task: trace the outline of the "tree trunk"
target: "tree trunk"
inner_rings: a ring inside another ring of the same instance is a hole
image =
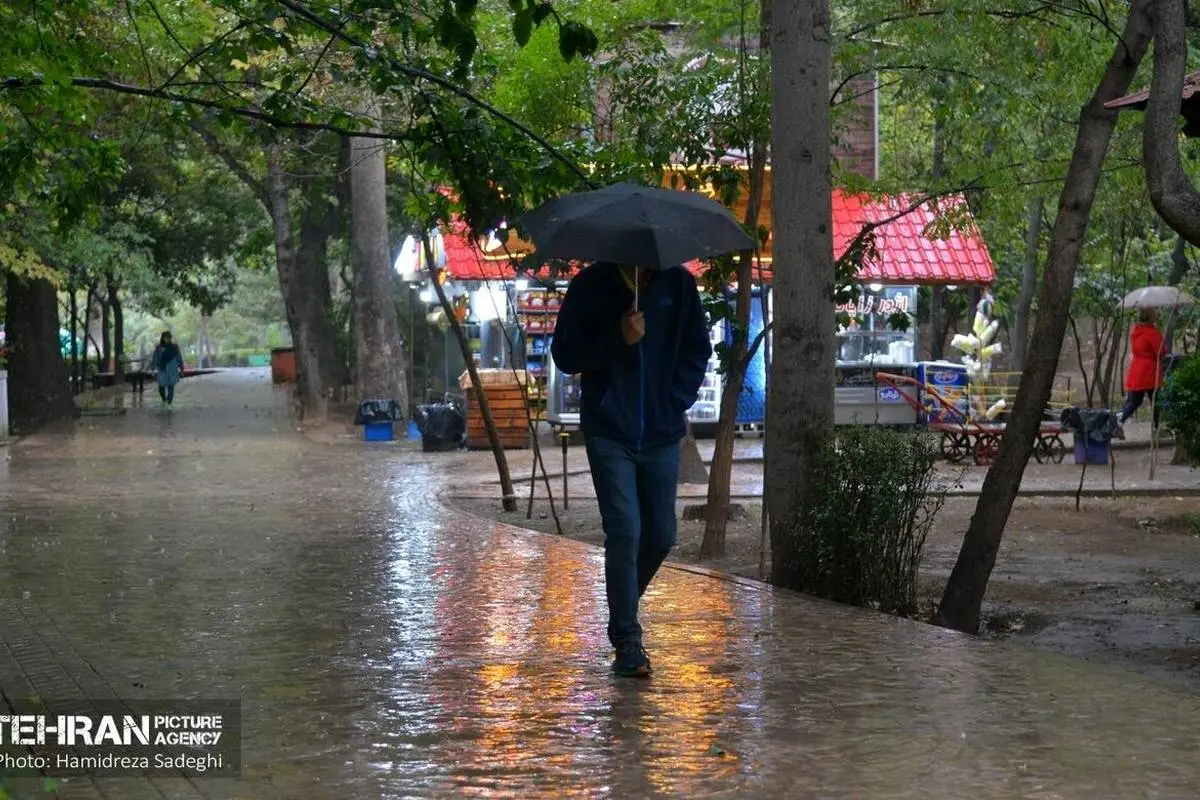
[[[1172,255],[1172,268],[1168,278],[1168,285],[1177,287],[1189,270],[1190,266],[1186,251],[1187,241],[1180,235]],[[1163,337],[1169,352],[1173,350],[1173,341],[1178,319],[1177,315],[1171,315]]]
[[[114,379],[118,384],[124,380],[124,324],[123,309],[119,295],[119,285],[111,271],[106,277],[108,299],[112,310],[113,328],[113,351]]]
[[[325,335],[328,323],[319,290],[324,240],[317,242],[302,234],[300,248],[296,245],[286,178],[279,144],[267,147],[267,189],[274,230],[277,268],[282,296],[292,336],[297,368],[297,388],[303,419],[311,421],[324,419],[327,414],[326,380],[327,362],[333,358],[325,352],[332,349],[332,338]],[[323,283],[328,289],[328,275]]]
[[[210,349],[209,342],[208,329],[211,318],[209,315],[202,313],[200,317],[200,322],[198,334],[198,340],[196,344],[197,356],[197,368],[204,369],[209,367],[209,360],[208,356]]]
[[[89,339],[95,344],[90,331],[93,320],[93,300],[98,290],[99,279],[90,281],[85,290],[84,311],[82,323],[83,348],[79,366],[78,380],[81,391],[85,388],[88,367]],[[100,350],[94,347],[95,350]]]
[[[1183,167],[1179,143],[1179,122],[1188,52],[1186,8],[1185,0],[1151,0],[1154,40],[1154,67],[1150,94],[1145,112],[1143,144],[1148,189],[1153,205],[1167,224],[1189,243],[1200,247],[1200,192],[1196,191]]]
[[[813,503],[814,458],[832,428],[834,413],[834,337],[836,326],[833,291],[835,277],[832,236],[829,87],[831,55],[828,0],[782,3],[774,9],[772,29],[772,106],[773,218],[775,270],[774,351],[770,389],[771,424],[765,432],[770,456],[766,505],[771,518],[772,582],[782,585],[794,584],[795,563],[792,533],[802,509]]]
[[[735,311],[736,324],[717,425],[713,458],[709,468],[709,479],[706,506],[706,525],[700,552],[702,559],[724,556],[727,525],[730,511],[731,478],[735,441],[735,429],[740,395],[743,389],[751,355],[748,351],[750,319],[753,301],[753,251],[741,253],[737,268],[737,293]],[[765,175],[767,142],[755,142],[751,151],[747,208],[743,223],[753,231],[758,227]]]
[[[493,453],[502,489],[502,507],[507,512],[516,512],[517,501],[505,450],[501,444],[487,396],[476,368],[468,339],[446,295],[435,268],[431,268],[432,283],[442,310],[446,316],[462,355]],[[437,264],[427,236],[422,235],[422,245],[428,265]]]
[[[358,399],[391,399],[407,407],[406,371],[397,318],[388,229],[385,153],[383,143],[377,140],[355,137],[349,139],[351,196],[351,261],[353,265],[357,379]]]
[[[78,393],[81,389],[78,378],[79,369],[78,309],[77,290],[72,281],[68,286],[68,312],[70,320],[69,330],[71,343],[70,381],[72,394]]]
[[[1114,318],[1105,347],[1106,359],[1098,381],[1101,388],[1100,400],[1105,407],[1112,407],[1115,396],[1120,396],[1119,390],[1120,374],[1117,369],[1120,357],[1124,347],[1125,339],[1125,326],[1126,322],[1124,314],[1119,314]]]
[[[985,477],[978,503],[935,618],[935,623],[973,634],[978,630],[981,606],[1004,531],[1045,408],[1050,396],[1064,336],[1077,266],[1102,165],[1118,115],[1103,104],[1126,93],[1150,40],[1150,23],[1144,0],[1134,0],[1120,41],[1093,96],[1082,109],[1076,141],[1054,223],[1039,303],[1039,310],[1011,417],[1003,436],[997,458]]]
[[[730,513],[731,480],[738,406],[750,360],[748,349],[753,293],[753,250],[740,254],[736,272],[737,292],[735,303],[736,324],[715,435],[713,459],[710,465],[705,517],[706,525],[700,551],[701,558],[721,557],[725,554],[727,525]],[[765,134],[759,134],[749,144],[748,196],[743,224],[752,231],[757,231],[764,188],[767,154],[770,143]],[[760,0],[759,57],[767,57],[770,51],[772,0]]]
[[[959,318],[959,311],[955,309],[953,315],[945,302],[946,295],[943,287],[934,287],[943,289],[941,295],[942,301],[940,319],[940,326],[935,330],[936,356],[935,360],[945,359],[945,349],[946,343],[951,337]]]
[[[944,75],[938,82],[942,90],[936,94],[934,105],[935,117],[933,132],[933,141],[931,165],[931,183],[936,187],[945,174],[945,121],[939,110],[945,101],[943,93],[948,82]],[[931,360],[940,361],[945,357],[945,336],[942,328],[944,301],[946,289],[941,285],[935,285],[931,287],[930,322],[930,332],[931,336],[930,355]]]
[[[1094,385],[1088,373],[1082,344],[1083,340],[1080,335],[1076,321],[1073,314],[1068,313],[1068,323],[1075,346],[1077,363],[1084,386],[1085,404],[1088,408],[1093,406]]]
[[[701,485],[706,484],[709,478],[708,470],[699,452],[697,443],[690,422],[687,421],[685,437],[681,445],[679,474],[677,480],[678,484],[692,484]]]
[[[1016,306],[1013,339],[1012,371],[1019,372],[1024,369],[1029,340],[1029,328],[1033,301],[1037,286],[1041,236],[1044,211],[1044,199],[1040,196],[1031,200],[1027,209],[1026,220],[1025,257],[1019,294]]]
[[[746,371],[747,330],[743,327],[735,336],[730,358],[731,362],[725,376],[726,384],[722,397],[715,436],[713,456],[710,464],[705,516],[706,524],[700,550],[700,558],[716,558],[724,555],[726,546],[726,531],[730,510],[731,482],[735,440],[735,429],[739,396],[744,383]],[[744,308],[740,288],[736,312],[739,322],[744,312],[749,313],[748,300]]]
[[[108,371],[112,356],[110,328],[111,324],[110,303],[107,291],[102,297],[97,291],[97,301],[100,307],[101,317],[101,344],[100,371],[104,372]]]
[[[9,371],[8,394],[10,425],[12,432],[18,435],[30,433],[43,424],[52,420],[77,416],[78,411],[72,399],[68,370],[62,358],[57,294],[53,285],[46,280],[27,280],[10,273],[6,277],[6,340],[8,351],[7,362]]]
[[[930,294],[931,298],[930,309],[930,359],[936,361],[943,360],[945,351],[944,346],[945,338],[941,327],[943,312],[943,300],[945,287],[935,284],[931,289]]]

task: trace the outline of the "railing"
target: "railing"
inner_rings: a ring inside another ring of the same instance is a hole
[[[970,394],[984,398],[988,407],[1002,398],[1010,411],[1014,403],[1020,379],[1020,373],[993,373],[985,380],[976,380],[971,383]],[[1056,375],[1048,405],[1049,410],[1060,411],[1065,408],[1081,405],[1084,399],[1083,393],[1074,384],[1070,375]]]

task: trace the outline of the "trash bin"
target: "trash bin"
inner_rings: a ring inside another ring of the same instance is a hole
[[[294,348],[278,348],[272,350],[270,360],[272,375],[273,384],[295,383],[297,379],[297,372]]]
[[[8,395],[8,372],[4,369],[0,369],[0,442],[9,438]]]
[[[458,450],[466,436],[466,418],[456,406],[448,403],[425,404],[417,407],[417,423],[421,433],[423,452],[444,452]]]
[[[364,441],[394,441],[394,427],[396,422],[402,420],[403,416],[399,405],[393,399],[366,399],[361,402],[356,412],[354,423],[364,427]]]
[[[1062,413],[1061,421],[1064,431],[1073,434],[1074,442],[1075,464],[1108,465],[1111,455],[1111,442],[1113,438],[1124,438],[1117,413],[1109,409],[1079,408],[1066,408]]]

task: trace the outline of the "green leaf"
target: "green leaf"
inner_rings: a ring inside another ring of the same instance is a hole
[[[559,33],[559,51],[562,58],[569,63],[575,58],[579,51],[579,35],[576,30],[576,25],[572,22],[568,22],[561,26]]]
[[[514,14],[513,21],[513,31],[515,40],[519,47],[524,48],[531,38],[534,20],[532,15],[527,11],[523,10]]]

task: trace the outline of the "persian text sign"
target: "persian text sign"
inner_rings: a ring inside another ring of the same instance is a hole
[[[868,295],[862,295],[855,301],[836,306],[836,312],[857,316],[866,316],[871,315],[890,316],[896,313],[909,313],[910,304],[908,295],[898,293],[892,297],[879,297]]]
[[[11,711],[0,707],[0,774],[46,775],[50,777],[109,776],[239,777],[241,762],[241,701],[218,700],[182,701],[70,701],[63,703],[15,704]]]

